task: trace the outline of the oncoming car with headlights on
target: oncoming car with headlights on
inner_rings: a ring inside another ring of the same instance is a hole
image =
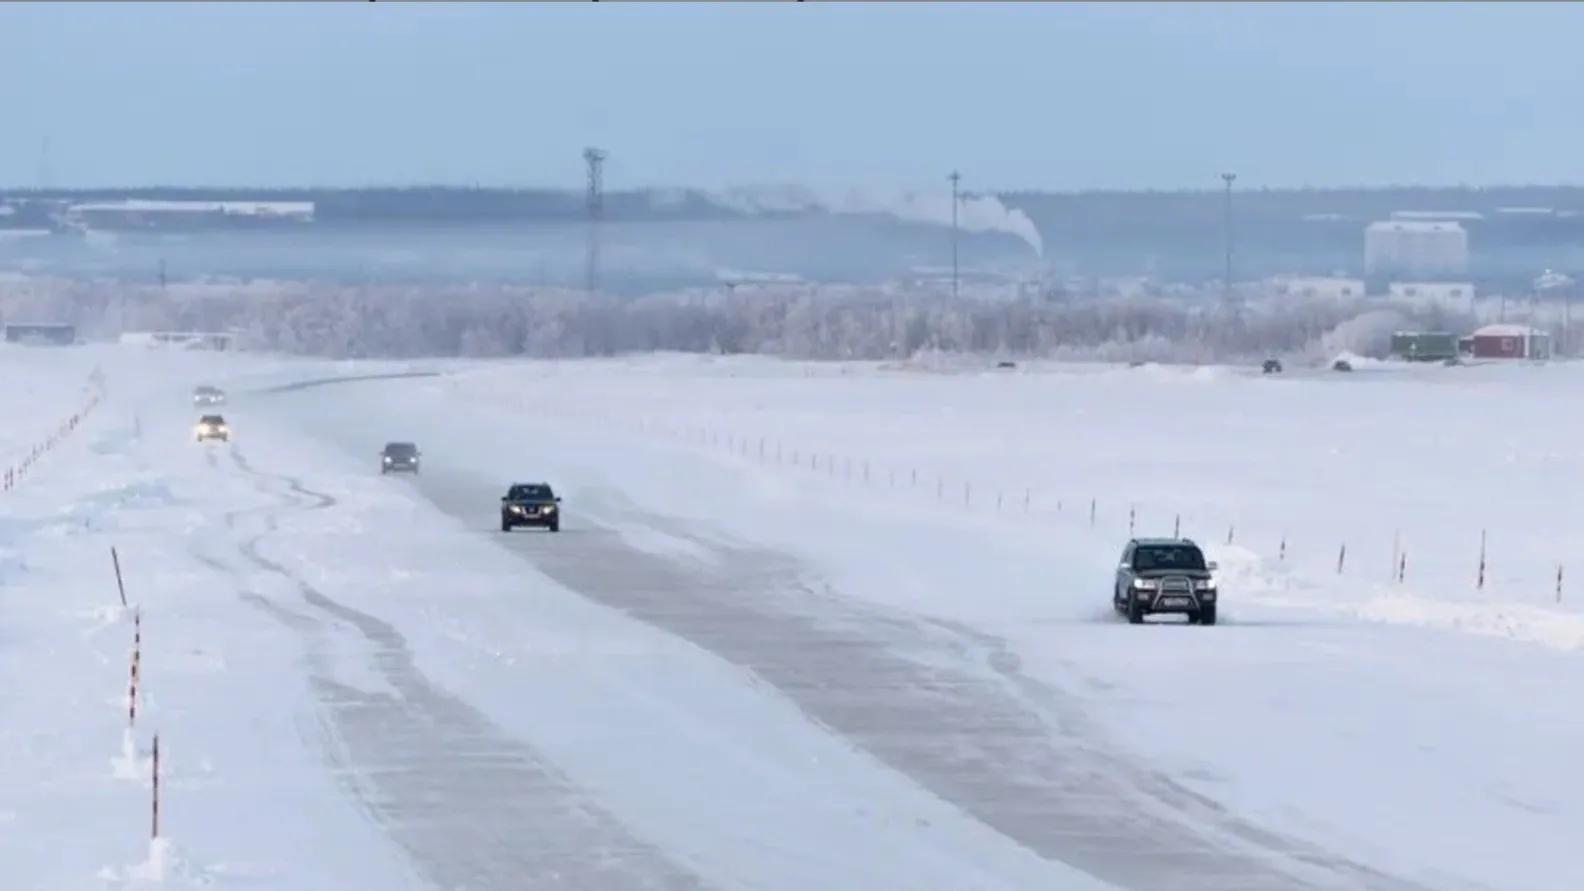
[[[205,385],[194,388],[193,395],[193,402],[195,406],[203,407],[224,405],[226,401],[225,393],[217,387]]]
[[[1112,600],[1114,610],[1133,624],[1142,624],[1146,616],[1154,614],[1177,614],[1186,616],[1190,624],[1216,625],[1219,594],[1216,576],[1217,563],[1207,561],[1201,548],[1193,540],[1182,538],[1137,538],[1129,541],[1124,550],[1118,566]]]
[[[387,474],[401,472],[419,473],[421,454],[415,444],[410,442],[387,442],[381,451],[381,474]]]
[[[208,414],[201,417],[195,427],[195,437],[198,442],[210,440],[229,441],[229,428],[223,417],[217,414]]]
[[[518,526],[539,527],[558,533],[560,525],[560,499],[548,483],[514,483],[501,499],[500,514],[501,532],[508,532]]]

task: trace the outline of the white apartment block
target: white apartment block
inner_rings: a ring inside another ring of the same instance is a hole
[[[1390,276],[1402,279],[1431,279],[1463,276],[1468,269],[1469,243],[1467,230],[1455,221],[1391,220],[1372,223],[1365,229],[1365,269],[1368,276]]]

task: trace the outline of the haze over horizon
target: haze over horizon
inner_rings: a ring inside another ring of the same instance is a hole
[[[1215,188],[1219,170],[1235,170],[1248,187],[1579,182],[1574,151],[1584,127],[1565,113],[1584,62],[1569,44],[1584,28],[1584,9],[1576,4],[1102,4],[306,4],[0,4],[0,184],[13,187],[122,185],[401,185],[577,186],[584,175],[579,152],[590,143],[609,150],[608,189],[786,183],[881,189],[929,187],[955,167],[973,189]]]

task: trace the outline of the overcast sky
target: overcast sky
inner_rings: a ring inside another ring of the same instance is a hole
[[[0,3],[0,185],[150,184],[324,185],[438,183],[577,185],[586,144],[608,149],[607,187],[784,183],[887,188],[932,185],[956,166],[976,188],[1214,187],[1225,168],[1249,185],[1581,181],[1584,3],[1086,4],[1076,3],[613,3],[114,3]]]

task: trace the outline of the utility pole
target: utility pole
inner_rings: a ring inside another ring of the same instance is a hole
[[[952,296],[955,301],[959,295],[959,218],[960,186],[961,174],[954,170],[948,177],[951,184],[951,249],[952,271]]]
[[[597,293],[599,286],[601,225],[603,217],[603,165],[608,154],[600,149],[589,147],[584,150],[583,157],[587,167],[587,183],[586,206],[588,217],[586,268],[586,290],[591,295]]]
[[[1233,186],[1237,177],[1236,173],[1227,172],[1220,175],[1225,184],[1224,197],[1224,247],[1225,251],[1224,264],[1224,299],[1230,304],[1233,293],[1233,274],[1234,252],[1233,229]]]

